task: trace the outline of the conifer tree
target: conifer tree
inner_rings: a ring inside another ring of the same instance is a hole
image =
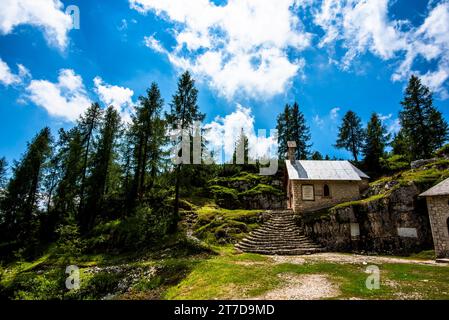
[[[433,104],[433,99],[432,94],[429,88],[422,84],[420,79],[415,76],[411,76],[405,92],[404,99],[401,103],[403,108],[399,116],[404,136],[407,142],[410,146],[408,157],[411,160],[430,158],[435,149],[443,145],[447,139],[448,127],[440,112],[436,110]]]
[[[296,159],[304,160],[308,158],[309,152],[309,148],[312,146],[309,144],[310,138],[311,140],[310,130],[306,123],[304,115],[299,109],[299,105],[295,102],[292,107],[291,114],[292,115],[291,120],[292,122],[290,126],[292,133],[292,141],[296,141],[297,145],[296,152]]]
[[[387,129],[382,123],[377,113],[373,113],[369,122],[366,129],[365,142],[363,146],[362,151],[364,158],[363,162],[368,171],[376,173],[380,172],[381,168],[380,160],[384,156],[385,148],[387,145],[390,138],[387,133]]]
[[[178,82],[178,87],[170,105],[170,112],[166,114],[166,119],[171,130],[176,130],[187,131],[191,138],[193,134],[193,126],[195,122],[202,122],[205,118],[205,114],[201,113],[197,103],[198,95],[198,91],[195,87],[195,82],[187,70],[180,78]],[[180,193],[181,175],[183,164],[181,163],[175,166],[175,190],[174,213],[174,220],[171,230],[175,229],[179,220],[179,203]],[[182,151],[180,150],[177,156],[182,156]],[[178,142],[178,144],[181,143],[181,136]]]
[[[312,153],[311,159],[314,160],[323,160],[323,157],[321,153],[317,151],[316,151]]]
[[[68,131],[62,129],[59,131],[58,152],[57,156],[60,158],[60,168],[58,171],[58,181],[53,202],[53,213],[56,224],[65,221],[73,221],[77,218],[80,199],[80,188],[83,171],[82,162],[79,155],[83,154],[83,137],[78,127],[75,127]]]
[[[363,146],[364,140],[364,131],[361,124],[361,119],[352,111],[348,111],[343,118],[342,124],[339,128],[339,132],[337,141],[335,146],[340,149],[344,149],[350,152],[354,158],[355,162],[358,162],[358,156]]]
[[[120,116],[113,106],[109,106],[106,111],[101,125],[98,142],[96,144],[93,156],[91,174],[88,180],[88,190],[86,194],[87,199],[86,216],[86,222],[88,230],[92,227],[96,217],[101,210],[105,197],[110,189],[111,173],[114,167],[114,162],[116,158],[116,151],[118,135],[120,134]]]
[[[84,214],[84,206],[86,183],[87,174],[89,163],[89,157],[91,156],[92,146],[94,142],[94,138],[98,127],[101,121],[102,111],[98,103],[93,103],[87,110],[84,115],[81,116],[78,122],[78,127],[82,137],[82,147],[83,145],[82,160],[80,190],[79,217],[81,232],[84,233],[86,227],[86,221],[83,216]]]
[[[13,168],[12,177],[7,186],[5,199],[2,203],[2,218],[4,234],[2,236],[3,240],[10,241],[16,238],[20,245],[24,245],[27,248],[34,248],[37,243],[37,235],[39,219],[39,212],[38,204],[40,197],[40,191],[42,179],[42,172],[51,153],[51,136],[49,128],[43,128],[28,145],[27,149],[20,161],[16,162]]]
[[[291,121],[291,108],[289,104],[286,104],[283,112],[277,116],[277,126],[276,128],[278,132],[278,149],[279,159],[285,159],[287,151],[287,143],[292,137],[290,125]]]
[[[278,141],[278,151],[280,159],[284,159],[288,148],[287,143],[294,140],[297,144],[296,153],[295,155],[297,159],[307,159],[311,145],[309,144],[311,137],[309,128],[306,123],[304,115],[300,110],[298,103],[295,102],[291,107],[288,103],[285,107],[283,113],[280,114],[277,119]]]
[[[161,118],[161,111],[164,103],[158,87],[156,83],[152,83],[150,88],[147,92],[147,96],[139,98],[139,104],[136,108],[136,115],[134,116],[129,135],[133,146],[132,161],[134,168],[134,173],[129,202],[133,206],[136,199],[142,200],[145,193],[153,187],[164,153],[162,149],[163,145],[166,144],[165,122]]]

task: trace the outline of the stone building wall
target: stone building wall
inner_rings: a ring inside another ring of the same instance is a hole
[[[449,210],[449,196],[436,196],[434,197],[427,197],[427,204],[430,221],[436,254],[437,258],[449,258],[449,232],[448,228]]]
[[[421,191],[413,184],[408,186],[398,188],[387,197],[374,200],[364,203],[328,210],[324,210],[298,215],[298,222],[303,228],[306,235],[310,237],[330,251],[383,253],[390,254],[407,254],[433,248],[431,229],[425,199],[417,198]]]
[[[306,212],[304,211],[314,210],[327,207],[344,202],[359,199],[360,195],[360,185],[358,182],[350,181],[304,181],[294,180],[289,183],[291,183],[293,200],[292,198],[292,209],[297,213]],[[302,200],[302,185],[313,185],[314,189],[315,201]],[[324,185],[328,185],[330,192],[330,197],[324,197]]]

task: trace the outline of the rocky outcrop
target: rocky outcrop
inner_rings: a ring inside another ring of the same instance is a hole
[[[249,236],[236,245],[237,249],[247,252],[271,255],[293,255],[310,254],[320,252],[324,249],[305,236],[303,230],[296,225],[293,216],[293,212],[288,209],[283,211],[275,211],[271,212],[271,217],[262,227],[251,232]]]
[[[223,177],[215,179],[209,182],[209,191],[213,196],[215,201],[220,207],[228,209],[244,209],[251,210],[256,209],[269,210],[282,209],[286,207],[286,196],[281,179],[276,176],[272,177],[259,175],[250,173],[243,173],[233,177]]]
[[[331,251],[357,251],[398,254],[406,254],[432,248],[432,239],[430,225],[426,207],[425,200],[417,198],[421,190],[413,183],[403,186],[398,186],[390,180],[389,185],[376,186],[373,188],[389,188],[393,190],[384,196],[378,194],[381,190],[372,190],[368,192],[379,195],[366,200],[352,203],[319,212],[305,213],[298,221],[303,228],[306,235],[318,242]]]

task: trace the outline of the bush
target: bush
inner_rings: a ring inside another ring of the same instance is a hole
[[[78,226],[74,224],[69,224],[67,225],[63,225],[59,227],[56,231],[58,235],[57,248],[57,254],[61,256],[67,257],[79,257],[85,249],[85,242],[81,239]]]
[[[173,219],[173,213],[168,206],[161,205],[158,209],[145,206],[141,206],[137,208],[132,216],[121,219],[114,220],[100,224],[94,228],[92,237],[88,241],[90,250],[96,251],[99,250],[111,250],[115,251],[119,248],[125,250],[132,250],[144,247],[159,240],[166,234]]]
[[[449,144],[444,145],[442,148],[441,148],[436,151],[435,154],[438,157],[448,157],[449,155]]]
[[[239,207],[240,203],[239,204],[238,192],[237,190],[218,185],[214,185],[210,187],[210,192],[214,195],[214,199],[217,204],[222,207],[231,209]]]
[[[383,157],[381,160],[381,164],[383,168],[386,172],[391,172],[389,173],[397,172],[410,169],[410,163],[404,155],[394,155],[390,157],[385,159]]]

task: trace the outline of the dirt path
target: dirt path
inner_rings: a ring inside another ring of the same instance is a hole
[[[270,291],[261,296],[255,298],[254,300],[314,300],[330,298],[338,296],[340,293],[337,287],[333,283],[328,280],[326,276],[317,274],[300,276],[295,274],[282,274],[278,276],[287,284],[279,288]]]
[[[444,264],[437,263],[433,260],[417,260],[402,258],[395,257],[375,256],[370,256],[354,254],[325,253],[324,253],[305,256],[271,256],[271,260],[272,258],[275,263],[284,263],[303,264],[307,262],[326,262],[335,263],[358,264],[375,264],[396,263],[413,264],[426,265],[441,266],[443,267],[448,265]]]

